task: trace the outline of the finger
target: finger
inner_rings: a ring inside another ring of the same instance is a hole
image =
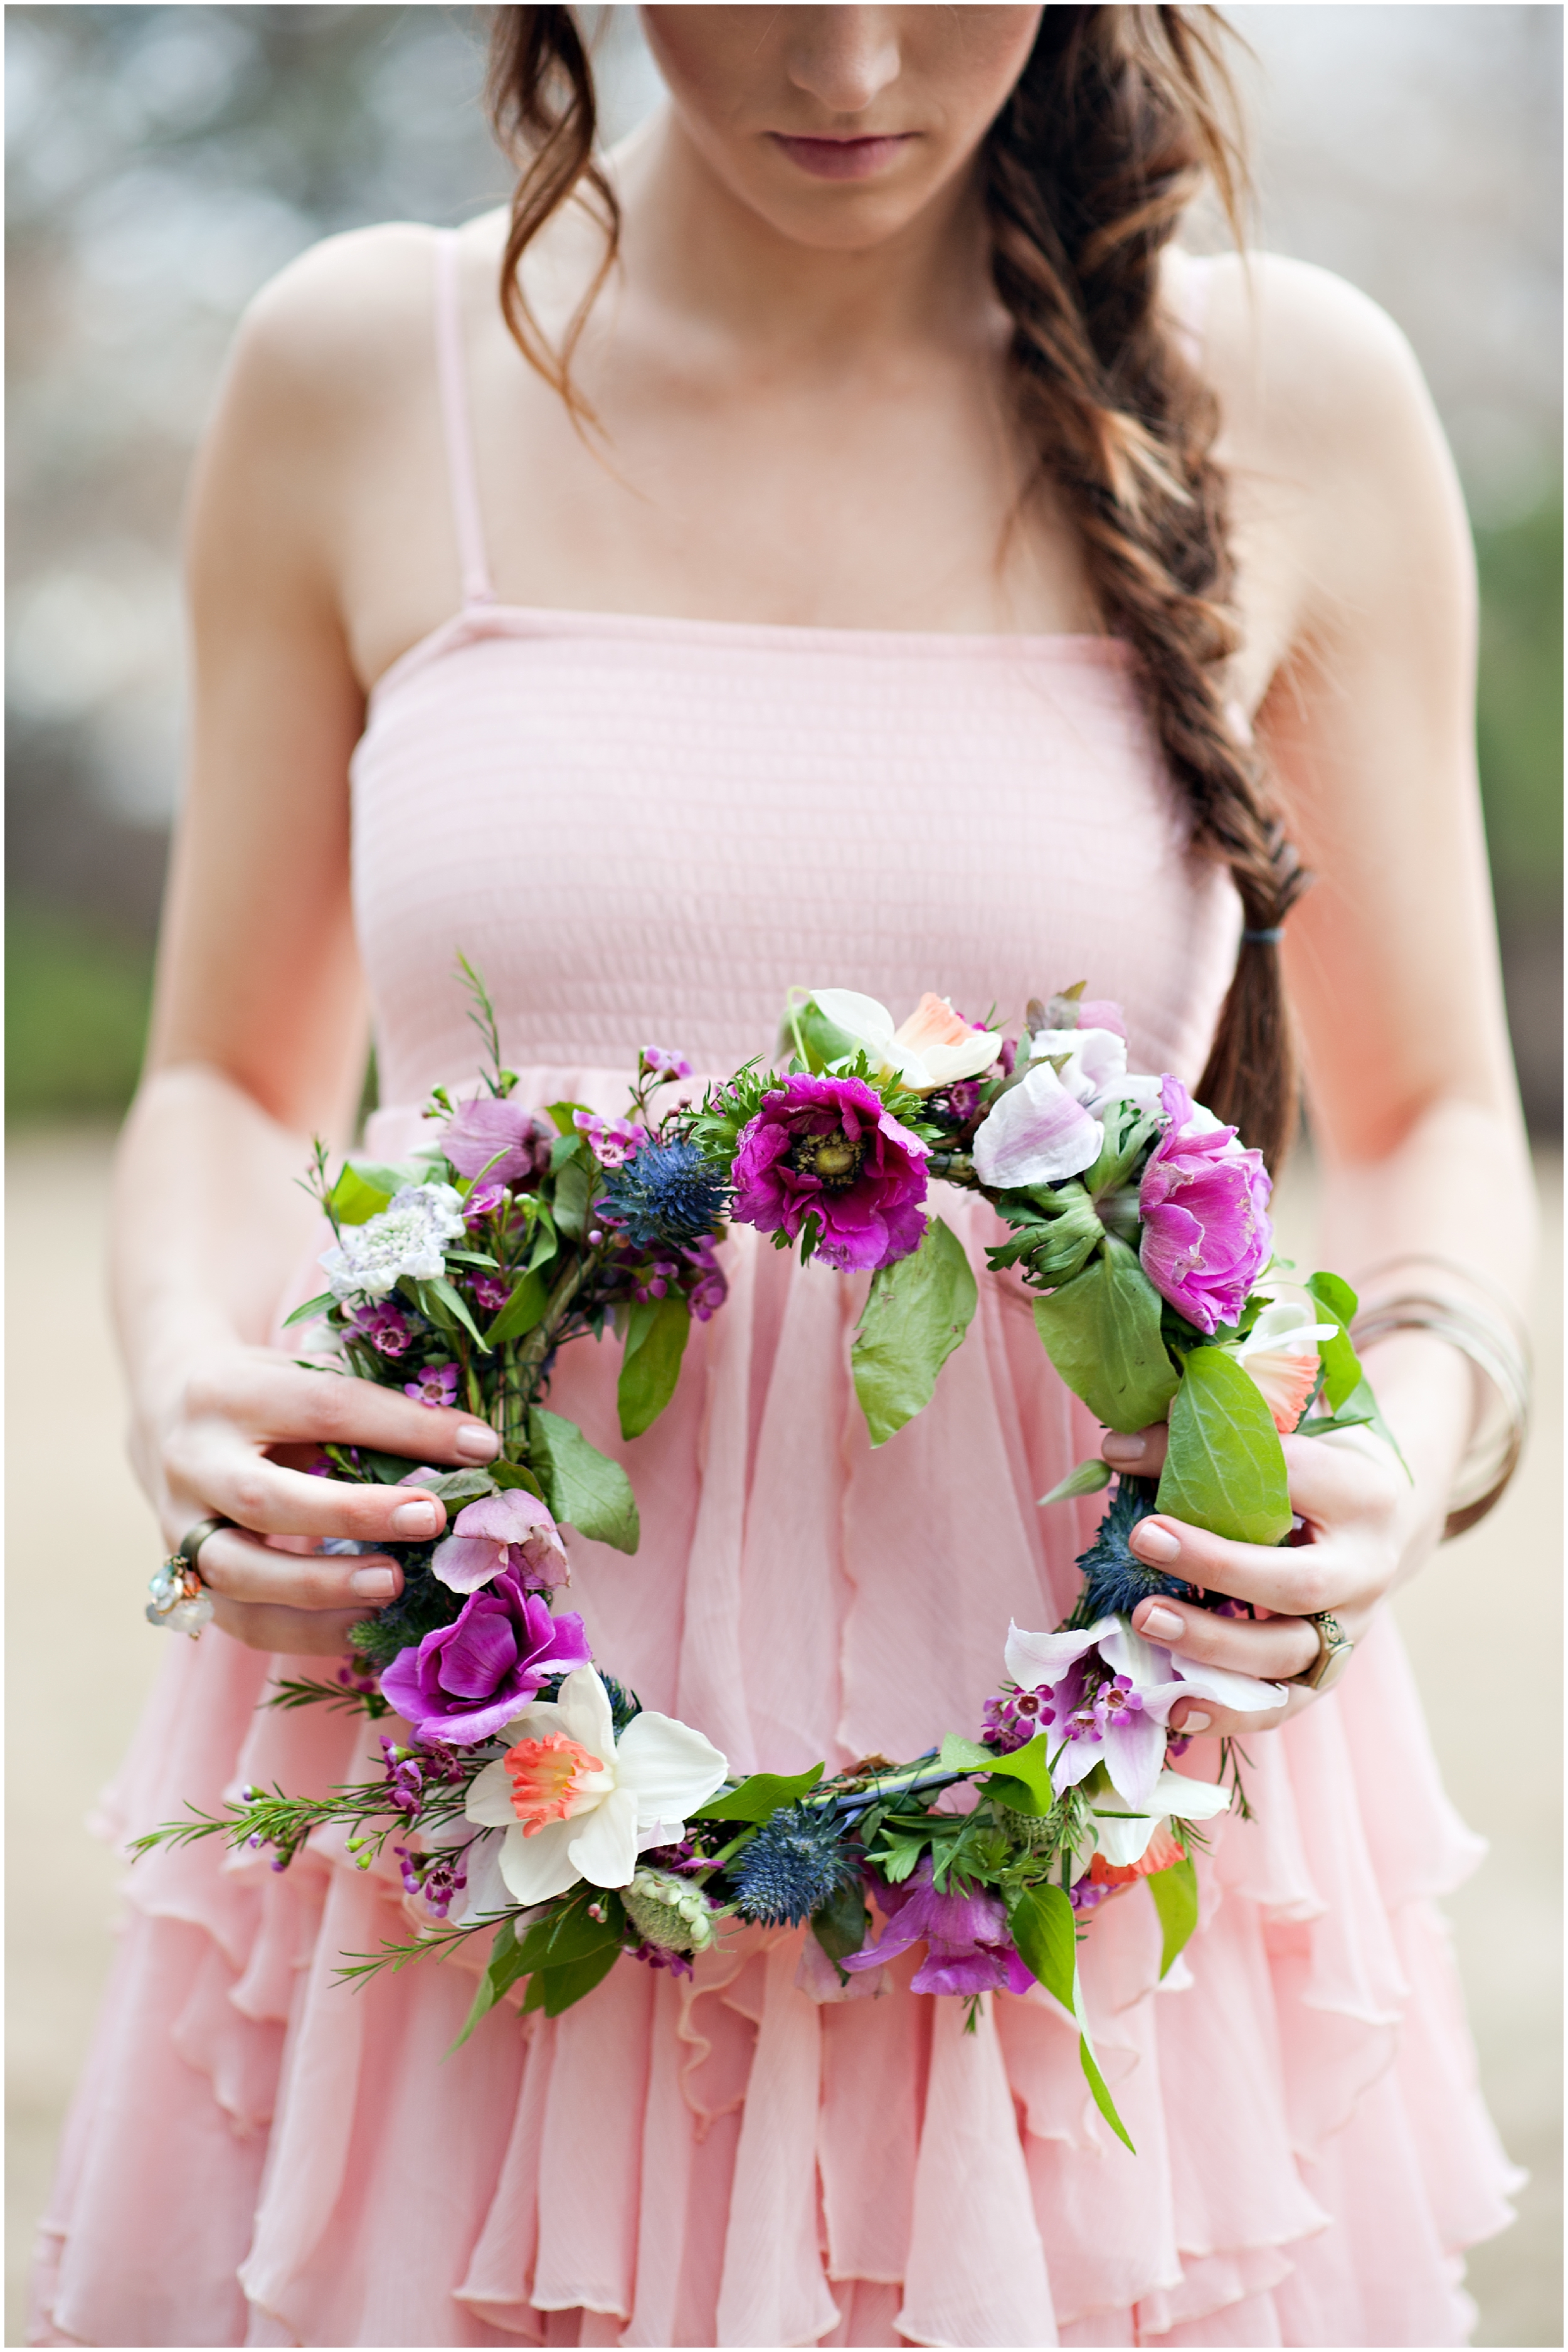
[[[278,1550],[237,1528],[220,1529],[201,1545],[198,1572],[212,1592],[237,1602],[316,1612],[352,1610],[359,1616],[396,1598],[404,1587],[403,1570],[395,1559],[384,1554],[340,1556]]]
[[[1101,1457],[1116,1470],[1131,1475],[1157,1476],[1165,1461],[1168,1436],[1167,1424],[1156,1423],[1132,1433],[1106,1431],[1100,1447]]]
[[[1398,1491],[1401,1475],[1383,1442],[1358,1428],[1315,1438],[1290,1434],[1281,1438],[1292,1507],[1307,1520],[1319,1524],[1366,1510],[1390,1507]]]
[[[1361,1573],[1347,1561],[1344,1546],[1327,1540],[1281,1547],[1258,1547],[1233,1541],[1158,1513],[1137,1522],[1128,1537],[1129,1546],[1142,1562],[1202,1588],[1268,1609],[1274,1615],[1302,1617],[1361,1599]]]
[[[477,1464],[494,1460],[501,1449],[498,1434],[479,1417],[455,1409],[425,1405],[397,1391],[335,1371],[304,1370],[272,1351],[258,1349],[238,1361],[226,1358],[220,1373],[194,1380],[186,1393],[187,1409],[194,1419],[215,1415],[238,1423],[265,1444],[310,1443],[367,1446],[416,1462]]]
[[[1243,1740],[1254,1735],[1278,1727],[1298,1710],[1300,1703],[1310,1696],[1297,1688],[1281,1705],[1268,1710],[1247,1712],[1226,1708],[1206,1698],[1197,1697],[1183,1702],[1179,1709],[1173,1709],[1170,1729],[1177,1738],[1210,1737]]]
[[[1321,1647],[1316,1629],[1298,1617],[1278,1616],[1261,1622],[1221,1617],[1213,1612],[1158,1596],[1141,1603],[1132,1617],[1134,1630],[1160,1646],[1194,1663],[1268,1682],[1283,1682],[1313,1665]]]
[[[186,1423],[177,1432],[165,1451],[165,1468],[177,1516],[184,1518],[170,1538],[176,1543],[195,1518],[211,1513],[259,1533],[344,1538],[376,1544],[430,1540],[443,1529],[447,1515],[439,1499],[418,1487],[355,1484],[294,1471],[258,1454],[231,1431],[217,1440],[210,1432]]]
[[[353,1612],[315,1612],[282,1606],[251,1605],[216,1596],[214,1605],[216,1624],[234,1638],[253,1649],[287,1655],[342,1657],[350,1652],[349,1635],[353,1625],[364,1619],[364,1609]]]

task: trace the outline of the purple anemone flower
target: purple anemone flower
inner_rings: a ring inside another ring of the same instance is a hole
[[[894,1886],[875,1883],[876,1900],[888,1919],[876,1943],[840,1961],[846,1971],[879,1966],[924,1939],[928,1951],[911,1980],[911,1990],[922,1993],[977,1994],[1002,1990],[1022,1994],[1036,1982],[1010,1939],[1003,1901],[988,1892],[938,1894],[932,1884],[932,1859],[927,1853],[908,1879]]]
[[[481,1095],[459,1104],[441,1135],[441,1147],[452,1166],[465,1178],[475,1179],[483,1171],[489,1184],[505,1185],[526,1181],[548,1163],[552,1132],[532,1110],[510,1097]]]
[[[1235,1129],[1221,1125],[1192,1100],[1179,1081],[1167,1075],[1162,1081],[1161,1104],[1171,1123],[1147,1163],[1140,1185],[1141,1262],[1154,1288],[1204,1333],[1211,1336],[1220,1323],[1237,1322],[1252,1286],[1272,1255],[1273,1234],[1268,1210],[1271,1182],[1260,1154],[1239,1144]]]
[[[520,1576],[510,1569],[484,1589],[471,1594],[455,1622],[427,1633],[416,1647],[405,1648],[381,1674],[381,1693],[411,1726],[417,1738],[466,1745],[489,1738],[523,1712],[547,1677],[589,1664],[591,1655],[579,1614],[552,1616],[547,1603],[526,1589]]]
[[[816,1252],[826,1263],[843,1271],[879,1269],[914,1252],[923,1237],[927,1147],[890,1115],[872,1089],[860,1080],[796,1074],[764,1097],[759,1112],[743,1131],[733,1165],[731,1213],[737,1221],[797,1240],[809,1217],[817,1220]]]

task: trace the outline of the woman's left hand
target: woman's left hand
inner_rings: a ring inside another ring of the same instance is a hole
[[[1321,1653],[1317,1629],[1306,1618],[1327,1610],[1352,1643],[1363,1637],[1398,1571],[1407,1535],[1409,1486],[1383,1444],[1348,1445],[1338,1439],[1283,1436],[1291,1508],[1305,1524],[1300,1541],[1284,1547],[1254,1546],[1224,1538],[1161,1513],[1138,1522],[1128,1540],[1144,1564],[1268,1612],[1261,1620],[1223,1616],[1201,1606],[1157,1596],[1138,1605],[1131,1621],[1136,1631],[1181,1657],[1278,1684],[1312,1667]],[[1276,1727],[1310,1702],[1315,1694],[1297,1685],[1281,1706],[1267,1712],[1236,1713],[1196,1695],[1172,1711],[1171,1729],[1186,1734],[1247,1735]],[[1159,1424],[1132,1435],[1107,1434],[1101,1454],[1117,1472],[1153,1478],[1164,1461],[1167,1430]]]

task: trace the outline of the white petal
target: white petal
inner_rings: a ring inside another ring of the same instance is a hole
[[[604,1685],[592,1665],[585,1665],[572,1672],[561,1685],[555,1706],[565,1735],[594,1755],[607,1768],[613,1767],[616,1751],[612,1710]],[[543,1713],[543,1708],[530,1711]]]
[[[645,1712],[635,1717],[621,1738],[616,1758],[620,1785],[634,1793],[640,1822],[688,1814],[714,1794],[727,1776],[727,1759],[704,1736],[679,1722],[659,1714]]]
[[[1104,1130],[1063,1086],[1047,1062],[1034,1065],[1021,1083],[1002,1094],[975,1133],[973,1161],[982,1182],[999,1189],[1062,1179],[1084,1171],[1100,1156]]]
[[[574,1822],[551,1822],[531,1836],[526,1836],[516,1822],[503,1841],[500,1871],[515,1901],[523,1905],[542,1904],[576,1884],[581,1874],[569,1854],[569,1845],[579,1825]]]
[[[1005,1654],[1006,1675],[1021,1688],[1033,1689],[1059,1681],[1070,1666],[1103,1636],[1116,1630],[1118,1620],[1109,1616],[1091,1628],[1079,1632],[1047,1634],[1028,1633],[1010,1622]]]
[[[1184,1685],[1195,1695],[1204,1696],[1226,1707],[1242,1712],[1266,1711],[1284,1705],[1289,1694],[1280,1685],[1243,1675],[1202,1664],[1184,1658],[1172,1660]]]
[[[1160,1813],[1154,1810],[1140,1814],[1121,1814],[1095,1807],[1096,1848],[1113,1867],[1126,1867],[1142,1858],[1160,1823]]]
[[[470,1785],[464,1807],[468,1820],[489,1828],[509,1828],[516,1826],[517,1817],[512,1802],[510,1780],[501,1760],[484,1767]]]
[[[1100,1653],[1115,1673],[1127,1675],[1140,1693],[1159,1689],[1179,1672],[1169,1652],[1139,1634],[1126,1619],[1117,1618],[1103,1641]]]
[[[1201,1822],[1215,1818],[1232,1809],[1233,1790],[1229,1783],[1222,1785],[1199,1781],[1167,1768],[1162,1770],[1156,1782],[1152,1802],[1157,1813],[1183,1820]]]
[[[1126,1072],[1127,1041],[1110,1030],[1093,1028],[1068,1031],[1043,1031],[1036,1034],[1031,1044],[1031,1059],[1063,1062],[1058,1074],[1067,1091],[1086,1107],[1100,1098],[1120,1093]]]
[[[464,1865],[467,1883],[462,1895],[448,1914],[451,1924],[462,1927],[510,1908],[513,1899],[500,1868],[504,1839],[500,1832],[491,1832],[472,1841]],[[427,1842],[433,1845],[438,1841],[433,1836]]]
[[[894,1047],[894,1027],[889,1012],[877,1001],[857,992],[832,988],[812,990],[811,997],[825,1018],[867,1048],[869,1058],[879,1064],[897,1062]]]
[[[576,1874],[600,1886],[617,1887],[627,1885],[636,1872],[637,1856],[636,1801],[629,1790],[618,1790],[590,1812],[567,1825],[572,1833],[568,1852]]]
[[[922,1055],[928,1076],[925,1083],[932,1087],[945,1087],[977,1076],[994,1064],[1002,1043],[1000,1033],[976,1032],[961,1044],[927,1045]]]

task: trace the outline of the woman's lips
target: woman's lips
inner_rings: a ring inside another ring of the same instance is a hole
[[[770,134],[780,149],[798,166],[813,176],[835,180],[857,180],[870,177],[889,163],[916,134],[891,134],[842,139],[793,135],[776,132]]]

